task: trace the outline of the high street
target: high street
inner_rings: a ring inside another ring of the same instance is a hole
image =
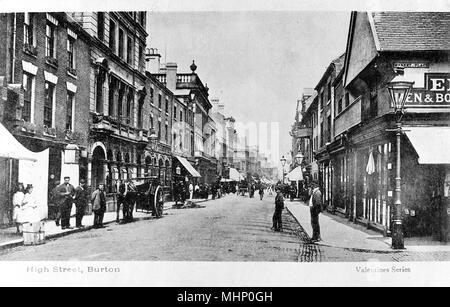
[[[351,261],[400,261],[445,260],[450,258],[450,252],[432,252],[424,253],[407,251],[399,252],[372,252],[322,245],[310,244],[308,235],[304,229],[309,229],[306,224],[307,218],[301,219],[305,225],[300,226],[288,210],[283,211],[283,232],[275,232],[271,230],[274,196],[267,196],[263,201],[245,196],[229,195],[217,200],[212,200],[199,204],[199,208],[167,210],[162,219],[150,219],[122,225],[110,224],[104,229],[90,230],[47,241],[45,245],[33,246],[24,246],[1,251],[0,259],[8,261],[15,260],[27,261],[40,260],[96,261],[109,260],[131,261],[135,260],[154,261],[252,261],[310,262]],[[293,201],[288,207],[302,204]],[[321,214],[324,223],[328,220]],[[328,227],[329,223],[321,226]]]

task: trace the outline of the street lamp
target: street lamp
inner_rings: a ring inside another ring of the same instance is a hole
[[[396,133],[397,153],[396,160],[395,194],[393,223],[392,230],[392,249],[404,249],[404,239],[402,225],[402,213],[401,190],[401,143],[402,125],[401,121],[405,111],[405,103],[409,93],[414,83],[414,82],[401,81],[397,82],[391,82],[387,86],[394,111],[396,115],[396,129],[394,130]]]
[[[284,156],[282,156],[282,158],[280,160],[282,167],[283,181],[283,185],[285,181],[284,178],[285,178],[284,167],[286,163],[286,160]]]

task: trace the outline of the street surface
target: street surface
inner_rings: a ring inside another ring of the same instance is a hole
[[[274,197],[270,196],[261,201],[257,198],[229,195],[217,200],[201,203],[202,208],[178,209],[167,210],[161,219],[144,220],[122,225],[109,224],[107,228],[91,230],[48,241],[44,245],[34,246],[23,246],[0,251],[0,260],[9,261],[18,260],[23,261],[44,260],[95,261],[107,260],[130,261],[137,260],[154,261],[287,261],[291,262],[342,261],[408,261],[437,260],[448,261],[450,257],[449,253],[414,253],[410,252],[394,253],[370,253],[310,244],[308,236],[286,209],[283,213],[283,232],[275,232],[271,230],[274,205]]]

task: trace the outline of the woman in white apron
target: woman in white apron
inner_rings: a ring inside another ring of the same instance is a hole
[[[13,215],[13,219],[16,225],[17,229],[17,233],[20,234],[22,233],[22,227],[23,219],[22,208],[24,196],[24,188],[23,183],[18,183],[16,190],[13,196],[13,204],[14,208]]]
[[[25,195],[23,200],[22,211],[23,218],[22,222],[25,223],[33,223],[40,222],[40,218],[38,209],[37,208],[37,203],[35,197],[33,193],[33,186],[30,184],[28,184],[26,190]]]

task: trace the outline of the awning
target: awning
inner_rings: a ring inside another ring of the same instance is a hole
[[[304,180],[303,178],[302,169],[302,168],[303,167],[299,166],[297,167],[289,173],[287,174],[287,178],[291,181],[300,181]]]
[[[238,170],[234,168],[230,168],[229,175],[229,179],[232,181],[240,181],[244,179],[242,175],[237,171]]]
[[[197,170],[196,171],[192,165],[191,165],[189,161],[188,162],[185,158],[178,156],[175,157],[179,160],[179,161],[190,174],[194,177],[201,177]]]
[[[34,153],[23,146],[0,122],[0,139],[2,142],[3,146],[0,146],[0,157],[7,158],[22,160],[37,161],[35,157],[35,153]]]
[[[419,157],[418,162],[421,164],[450,164],[450,127],[410,127],[404,126],[403,129],[411,143],[415,149]]]

